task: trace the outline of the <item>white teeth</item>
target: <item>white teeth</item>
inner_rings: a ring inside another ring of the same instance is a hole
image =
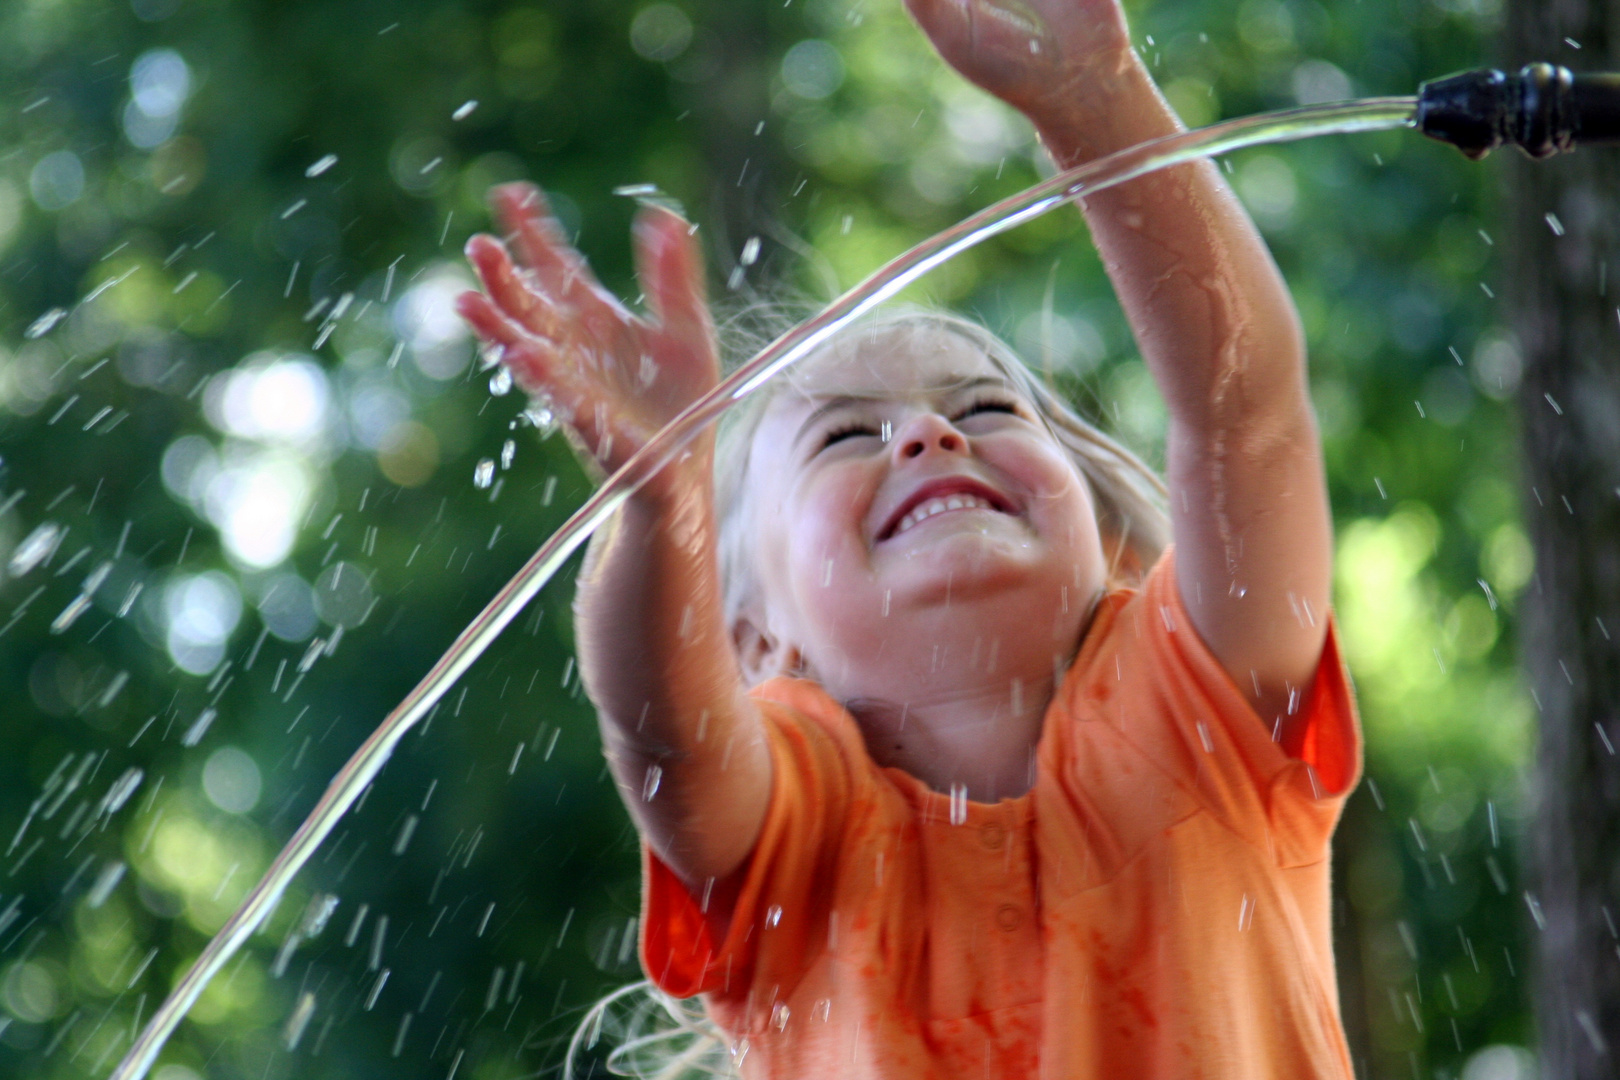
[[[950,510],[975,509],[993,510],[994,506],[986,500],[970,494],[963,494],[933,499],[909,511],[898,524],[893,535],[897,536],[930,517]]]

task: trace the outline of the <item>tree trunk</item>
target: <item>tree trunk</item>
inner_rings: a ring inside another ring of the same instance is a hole
[[[1540,740],[1535,776],[1536,810],[1525,861],[1531,878],[1526,904],[1537,949],[1535,999],[1545,1080],[1612,1077],[1620,1070],[1620,959],[1615,931],[1620,915],[1620,621],[1620,284],[1620,197],[1620,151],[1587,149],[1542,163],[1516,158],[1508,169],[1510,230],[1509,309],[1525,358],[1521,391],[1527,518],[1536,561],[1536,577],[1522,601],[1520,627],[1524,663],[1539,712]],[[1545,59],[1581,70],[1620,70],[1620,5],[1613,0],[1509,0],[1505,57],[1513,65]]]

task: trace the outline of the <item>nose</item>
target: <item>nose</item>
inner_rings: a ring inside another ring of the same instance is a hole
[[[947,419],[935,412],[923,412],[904,422],[893,438],[893,451],[897,461],[913,460],[930,453],[964,454],[968,451],[965,436]]]

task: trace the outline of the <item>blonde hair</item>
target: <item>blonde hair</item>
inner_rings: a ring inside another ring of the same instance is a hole
[[[1082,418],[1070,404],[1038,379],[1012,348],[981,324],[946,311],[892,306],[833,337],[822,352],[858,334],[874,339],[897,333],[950,332],[978,347],[1017,392],[1027,399],[1090,486],[1100,526],[1111,549],[1110,581],[1124,581],[1144,573],[1157,559],[1170,539],[1165,484],[1138,456]],[[574,1033],[565,1059],[564,1078],[572,1080],[578,1055],[605,1039],[612,1044],[603,1061],[612,1073],[647,1080],[736,1077],[749,1048],[745,1036],[733,1045],[697,1002],[675,999],[646,980],[623,987],[596,1002]],[[754,598],[755,580],[747,555],[747,486],[751,443],[770,404],[786,383],[780,376],[721,418],[715,461],[715,498],[719,532],[718,549],[727,621],[736,618]],[[791,314],[783,304],[752,307],[722,324],[722,339],[734,355],[750,356],[790,323]]]
[[[1101,529],[1110,552],[1109,580],[1126,584],[1152,566],[1170,540],[1165,484],[1138,456],[1082,418],[1072,406],[1038,378],[1011,347],[983,325],[950,312],[912,307],[891,307],[837,334],[817,356],[857,335],[875,339],[895,334],[942,332],[956,335],[980,349],[1013,388],[1030,402],[1054,438],[1066,450],[1091,489]],[[719,532],[718,551],[727,622],[742,613],[755,597],[756,581],[747,553],[747,486],[751,443],[764,415],[785,384],[779,376],[721,419],[715,458],[715,503]]]
[[[602,1064],[613,1074],[645,1080],[729,1080],[739,1076],[738,1069],[747,1052],[747,1038],[730,1045],[718,1025],[706,1015],[699,1001],[676,999],[645,979],[620,988],[595,1002],[571,1037],[564,1060],[563,1080],[575,1080],[579,1054],[593,1050],[604,1039],[612,1046],[602,1057]]]

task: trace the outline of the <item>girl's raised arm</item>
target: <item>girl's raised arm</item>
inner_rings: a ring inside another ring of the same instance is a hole
[[[1288,712],[1291,695],[1310,682],[1323,651],[1331,578],[1331,526],[1318,433],[1308,393],[1302,328],[1287,288],[1249,216],[1211,163],[1201,162],[1159,172],[1085,200],[1082,208],[1143,354],[1169,408],[1168,467],[1179,589],[1201,637],[1268,723]],[[944,57],[969,79],[1028,115],[1059,164],[1072,166],[1183,128],[1134,52],[1116,0],[907,0],[909,9]]]
[[[711,437],[706,434],[632,497],[590,548],[575,603],[581,674],[600,718],[605,750],[620,792],[642,834],[667,865],[693,886],[728,877],[748,857],[763,823],[772,770],[759,711],[747,695],[724,621],[716,553]],[[599,285],[549,213],[537,187],[507,184],[492,193],[497,216],[510,231],[521,266],[494,237],[474,237],[467,252],[487,292],[463,294],[458,308],[484,342],[501,349],[502,359],[525,390],[546,396],[568,427],[577,448],[607,470],[616,469],[682,408],[718,381],[718,366],[704,293],[701,257],[688,224],[669,210],[645,209],[634,224],[639,276],[650,314],[644,319],[631,313]]]

